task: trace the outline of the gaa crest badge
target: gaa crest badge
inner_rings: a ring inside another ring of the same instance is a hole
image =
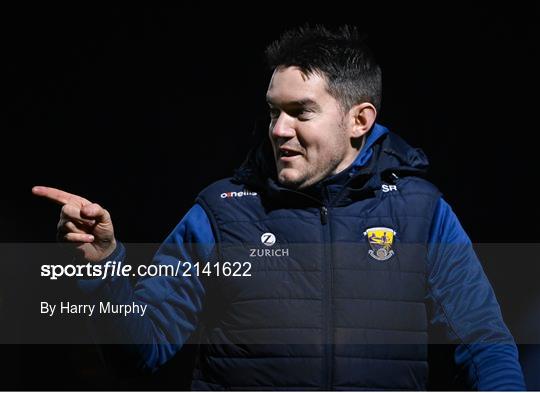
[[[393,229],[384,227],[376,227],[367,229],[364,233],[368,240],[371,248],[369,251],[369,255],[375,259],[380,261],[384,261],[390,258],[395,254],[392,248],[393,243],[396,233]]]

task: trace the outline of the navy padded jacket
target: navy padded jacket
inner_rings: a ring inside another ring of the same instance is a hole
[[[270,179],[260,182],[260,177],[246,170],[234,179],[226,179],[215,183],[202,192],[190,214],[192,225],[185,218],[162,246],[155,259],[157,264],[174,264],[177,260],[250,261],[252,277],[158,277],[141,279],[133,289],[127,280],[114,279],[104,283],[85,283],[86,287],[118,302],[137,301],[149,304],[148,318],[123,321],[122,331],[129,332],[136,344],[155,342],[160,345],[138,345],[142,366],[153,369],[168,360],[197,328],[202,342],[192,388],[209,390],[220,389],[339,389],[425,389],[427,381],[427,345],[428,341],[457,343],[456,362],[464,367],[472,388],[517,390],[524,387],[513,340],[502,320],[496,299],[467,238],[458,229],[456,238],[437,236],[453,218],[434,186],[420,178],[427,168],[427,160],[420,150],[411,148],[401,138],[376,125],[363,151],[351,168],[323,182],[306,193],[298,193],[281,187]],[[366,229],[384,227],[395,231],[390,258],[382,261],[373,258]],[[287,250],[287,254],[251,257],[252,249]],[[261,234],[269,232],[275,235],[276,241],[270,248],[261,244]],[[110,259],[125,259],[123,247],[119,246]]]

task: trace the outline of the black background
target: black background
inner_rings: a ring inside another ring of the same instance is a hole
[[[521,7],[516,4],[486,7],[455,4],[435,7],[375,5],[364,2],[345,4],[331,3],[311,4],[220,5],[187,3],[173,8],[87,7],[19,7],[0,10],[2,99],[0,163],[2,175],[0,242],[53,241],[59,208],[30,194],[31,186],[39,184],[62,188],[104,205],[113,215],[117,237],[126,242],[161,242],[192,204],[197,193],[209,183],[226,176],[241,163],[249,147],[255,123],[265,120],[264,96],[270,74],[263,63],[263,49],[285,29],[308,22],[336,26],[349,22],[368,34],[370,44],[383,70],[383,103],[379,121],[427,153],[432,165],[431,180],[441,189],[474,243],[537,243],[539,232],[537,141],[539,17],[536,6]],[[24,346],[6,347],[1,361],[6,373],[0,388],[182,388],[189,378],[173,366],[154,377],[119,376],[100,364],[98,351],[89,346]],[[537,283],[538,267],[510,260],[504,265],[482,261],[499,298],[508,324],[515,333],[524,318],[540,323]],[[16,290],[6,285],[4,299],[16,299]]]

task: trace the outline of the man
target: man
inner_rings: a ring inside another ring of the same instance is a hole
[[[126,277],[80,283],[89,294],[121,304],[132,302],[149,305],[145,317],[116,320],[113,330],[131,338],[144,368],[155,369],[167,361],[197,331],[201,345],[193,382],[193,389],[268,389],[293,390],[426,389],[428,373],[427,343],[456,343],[455,362],[465,370],[470,387],[483,390],[521,390],[524,384],[514,341],[504,324],[497,301],[458,219],[433,185],[421,178],[429,165],[421,150],[412,148],[399,137],[375,122],[381,99],[381,70],[355,30],[346,26],[337,32],[320,27],[291,30],[266,50],[273,74],[266,94],[270,112],[269,138],[254,149],[234,177],[216,182],[201,192],[192,208],[164,242],[154,259],[156,265],[174,265],[179,261],[211,261],[209,275],[191,268],[190,275],[141,278],[134,288]],[[64,205],[58,227],[60,238],[74,243],[88,261],[126,260],[125,248],[115,238],[110,215],[105,209],[79,196],[46,187],[35,187],[33,192]],[[238,269],[239,276],[223,274],[225,261],[249,261]]]

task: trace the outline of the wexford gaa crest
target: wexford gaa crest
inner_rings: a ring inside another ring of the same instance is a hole
[[[396,232],[390,228],[382,227],[376,227],[367,229],[364,233],[364,236],[367,236],[371,249],[368,254],[375,259],[380,261],[384,261],[388,259],[394,255],[394,251],[392,249],[393,242]]]

